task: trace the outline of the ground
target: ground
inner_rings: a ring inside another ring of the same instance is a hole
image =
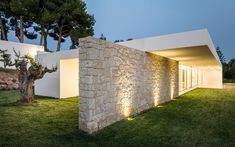
[[[167,146],[235,146],[235,89],[196,89],[170,102],[161,105],[136,116],[116,123],[91,136],[83,132],[78,130],[78,98],[72,98],[60,100],[40,97],[37,97],[37,104],[18,105],[14,103],[19,97],[18,91],[0,91],[0,146],[5,145],[11,145],[15,146],[22,145],[38,145],[80,146]]]

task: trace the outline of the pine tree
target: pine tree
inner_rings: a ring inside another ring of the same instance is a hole
[[[83,1],[79,0],[61,0],[54,4],[56,4],[59,16],[57,20],[56,21],[56,26],[53,31],[53,32],[50,33],[50,36],[54,38],[56,40],[58,40],[57,47],[57,51],[60,51],[61,42],[64,42],[66,38],[70,36],[73,44],[72,46],[78,45],[78,38],[83,37],[89,36],[94,34],[93,26],[94,26],[95,21],[93,16],[88,14],[86,11],[86,5]]]
[[[226,60],[219,46],[217,46],[216,49],[216,51],[222,64],[226,63]]]
[[[10,5],[9,1],[7,0],[1,0],[0,5],[0,22],[1,36],[1,40],[8,40],[8,36],[7,38],[9,30],[8,21],[9,16],[11,16]]]

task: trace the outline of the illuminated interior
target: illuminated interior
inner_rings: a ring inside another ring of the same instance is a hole
[[[193,67],[180,64],[179,67],[179,92],[180,92],[197,87],[202,85],[203,76],[202,71],[202,69]]]
[[[172,59],[179,62],[180,66],[179,67],[179,91],[182,95],[182,91],[187,92],[195,87],[212,88],[223,88],[222,75],[222,65],[217,54],[211,38],[209,33],[207,29],[202,30],[198,30],[180,33],[166,35],[134,40],[118,43],[119,44],[129,47],[134,48],[155,54]]]
[[[217,61],[212,53],[207,46],[198,46],[196,47],[181,48],[162,50],[155,51],[151,52],[174,60],[179,61],[179,93],[180,95],[197,87],[212,88],[222,88],[222,68],[219,61]]]
[[[77,96],[79,95],[79,74],[78,76],[79,68],[79,59],[77,58],[73,59],[65,59],[60,61],[60,96],[61,98],[65,98]]]

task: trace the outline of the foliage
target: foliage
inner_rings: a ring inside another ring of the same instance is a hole
[[[0,91],[0,145],[11,146],[98,146],[235,146],[235,132],[234,121],[235,111],[234,107],[235,99],[235,91],[223,89],[197,89],[180,97],[173,101],[163,104],[158,107],[142,113],[128,120],[123,120],[112,125],[91,136],[84,133],[78,129],[78,98],[60,99],[53,99],[45,97],[36,97],[38,103],[23,105],[18,105],[13,103],[19,96],[19,91]]]
[[[220,61],[222,64],[226,63],[226,60],[219,46],[217,46],[216,49],[216,51],[219,57]]]
[[[25,36],[29,39],[36,39],[38,35],[33,32],[30,32],[29,29],[33,24],[32,18],[31,15],[31,9],[35,7],[35,0],[7,0],[9,1],[3,0],[0,5],[0,9],[1,15],[2,18],[7,20],[7,24],[5,24],[4,28],[1,28],[1,30],[5,29],[6,30],[6,34],[9,30],[15,31],[15,35],[19,40],[19,41],[23,43],[24,41],[23,36]]]
[[[58,40],[57,49],[59,52],[61,42],[64,42],[67,37],[70,37],[73,47],[78,46],[78,38],[89,36],[92,36],[94,33],[93,27],[95,23],[94,16],[87,13],[86,8],[86,4],[81,0],[2,0],[0,4],[0,20],[1,38],[4,38],[4,40],[7,40],[7,34],[9,29],[15,31],[15,35],[19,40],[20,42],[24,42],[23,35],[30,39],[36,39],[38,36],[38,32],[40,35],[40,45],[44,44],[44,49],[47,50],[47,38],[49,34],[53,39]],[[33,27],[34,30],[28,29]]]
[[[86,5],[83,1],[79,0],[71,0],[67,1],[64,0],[56,1],[55,5],[58,16],[58,17],[55,21],[55,26],[50,34],[50,36],[54,38],[54,40],[58,40],[57,49],[57,51],[60,51],[60,46],[61,42],[64,42],[66,38],[70,36],[73,44],[79,43],[78,42],[78,38],[83,37],[90,36],[88,35],[93,35],[94,29],[93,31],[94,22],[95,24],[94,18],[93,16],[88,14],[86,11]]]
[[[224,78],[227,79],[235,79],[235,59],[231,59],[229,62],[224,64],[224,69],[223,67],[224,71]]]
[[[226,61],[226,60],[219,46],[217,46],[216,50],[218,55],[223,67],[223,78],[225,79],[224,82],[231,81],[235,80],[235,59],[231,59],[227,64]]]
[[[100,38],[98,39],[105,40],[106,40],[106,36],[105,38],[104,34],[101,34]]]
[[[8,38],[8,33],[9,29],[7,16],[9,16],[6,14],[9,14],[9,8],[10,6],[8,0],[1,0],[0,5],[0,24],[1,36],[1,40],[6,40],[7,42]]]

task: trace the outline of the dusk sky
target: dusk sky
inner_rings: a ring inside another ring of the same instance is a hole
[[[109,41],[113,41],[119,39],[125,40],[132,37],[134,39],[161,35],[207,28],[211,35],[215,46],[219,45],[221,48],[227,60],[235,57],[235,0],[86,0],[88,11],[90,14],[94,14],[96,22],[94,29],[95,29],[95,37],[99,37],[103,33]],[[49,40],[49,49],[56,49],[56,42]],[[70,40],[68,40],[62,44],[62,49],[68,49],[70,45]],[[27,40],[26,42],[31,43],[38,44],[38,40],[31,41]],[[10,40],[14,40],[17,41],[15,37],[11,34]]]

